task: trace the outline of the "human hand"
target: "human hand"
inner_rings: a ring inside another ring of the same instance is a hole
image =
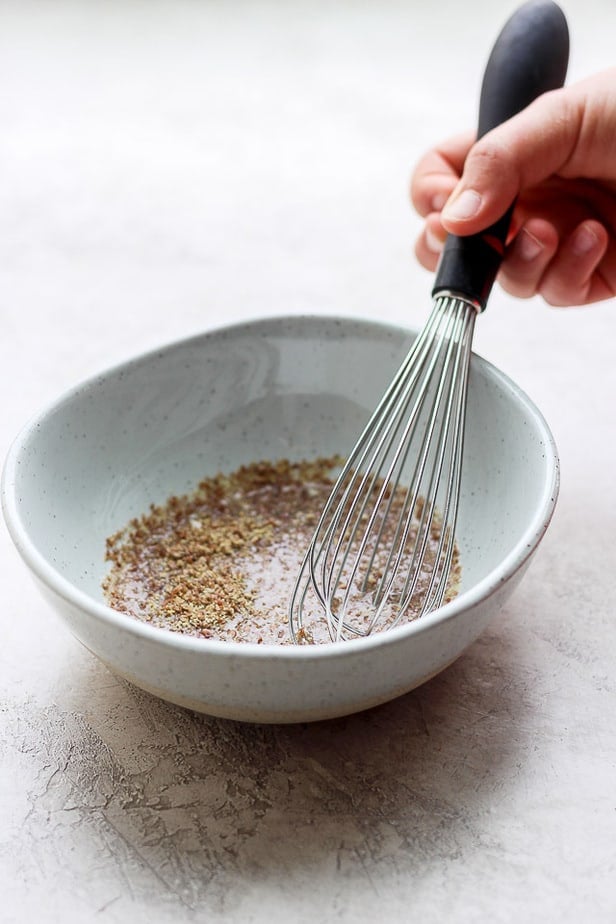
[[[571,86],[544,94],[520,113],[476,141],[471,134],[451,138],[424,155],[414,171],[411,188],[412,204],[427,221],[416,245],[416,256],[425,267],[434,271],[447,233],[466,235],[482,231],[502,215],[517,196],[510,238],[498,278],[504,289],[517,297],[530,297],[538,292],[551,305],[586,304],[616,295],[616,67]]]

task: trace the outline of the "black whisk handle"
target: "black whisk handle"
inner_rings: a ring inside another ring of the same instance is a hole
[[[569,35],[566,19],[560,7],[551,0],[532,0],[519,8],[506,23],[495,43],[484,72],[481,92],[478,125],[479,138],[525,108],[541,94],[562,86],[566,76],[569,54]]]
[[[531,0],[515,11],[503,28],[493,48],[484,72],[481,92],[478,125],[479,138],[525,108],[540,95],[563,85],[566,76],[569,54],[569,35],[566,19],[560,7],[551,0]],[[506,213],[490,227],[478,234],[462,237],[449,234],[440,260],[432,295],[447,291],[462,295],[484,308],[503,258],[514,206],[513,202]]]

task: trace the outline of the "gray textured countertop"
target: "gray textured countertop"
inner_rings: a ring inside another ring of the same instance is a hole
[[[245,726],[199,716],[163,703],[115,678],[68,634],[40,597],[2,527],[0,534],[3,596],[0,657],[0,919],[8,922],[373,921],[474,922],[616,920],[616,560],[615,305],[555,312],[536,301],[518,303],[499,292],[477,327],[475,347],[531,394],[552,427],[562,458],[562,491],[554,521],[531,569],[502,615],[471,649],[442,675],[390,705],[342,720],[299,727]],[[428,310],[430,279],[412,260],[412,242],[419,225],[408,204],[407,185],[412,165],[430,143],[473,122],[480,71],[489,45],[514,3],[438,3],[213,2],[3,3],[0,10],[0,214],[2,453],[26,418],[74,382],[132,354],[228,320],[288,312],[342,313],[421,325]],[[613,63],[616,11],[612,0],[564,2],[573,37],[571,80]]]

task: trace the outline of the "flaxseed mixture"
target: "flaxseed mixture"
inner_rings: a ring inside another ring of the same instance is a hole
[[[108,539],[106,556],[111,566],[102,586],[110,606],[151,624],[196,637],[274,644],[291,644],[288,622],[288,606],[302,560],[333,484],[332,470],[342,461],[334,457],[294,463],[287,461],[253,463],[230,474],[220,474],[203,480],[194,493],[170,498],[164,505],[156,506]],[[302,641],[309,643],[330,642],[330,634],[317,601],[307,599]],[[369,619],[371,611],[359,592],[353,599],[354,617]],[[447,598],[455,596],[459,572],[458,554],[456,549]],[[430,541],[436,549],[439,534],[433,531]],[[404,493],[400,488],[399,499],[394,495],[394,502],[403,503]]]

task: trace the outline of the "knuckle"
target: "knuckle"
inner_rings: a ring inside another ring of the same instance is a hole
[[[517,278],[502,274],[499,278],[499,282],[503,290],[516,298],[525,299],[529,298],[536,294],[537,289],[534,283],[523,281]]]
[[[513,199],[520,187],[520,171],[517,154],[508,144],[506,140],[500,138],[496,132],[494,137],[487,135],[475,144],[465,164],[464,172],[466,176],[468,185],[481,190],[490,198],[496,196],[500,199]]]
[[[498,277],[501,287],[509,294],[515,297],[524,299],[532,297],[537,293],[539,285],[541,281],[541,271],[524,272],[524,267],[511,260],[505,260],[502,266]]]
[[[486,137],[477,142],[472,152],[472,156],[478,168],[490,172],[501,171],[509,166],[510,158],[510,152],[507,146],[496,138]]]
[[[555,307],[565,307],[565,306],[584,302],[585,296],[581,287],[556,275],[551,275],[538,287],[538,292],[544,299],[549,304]]]

